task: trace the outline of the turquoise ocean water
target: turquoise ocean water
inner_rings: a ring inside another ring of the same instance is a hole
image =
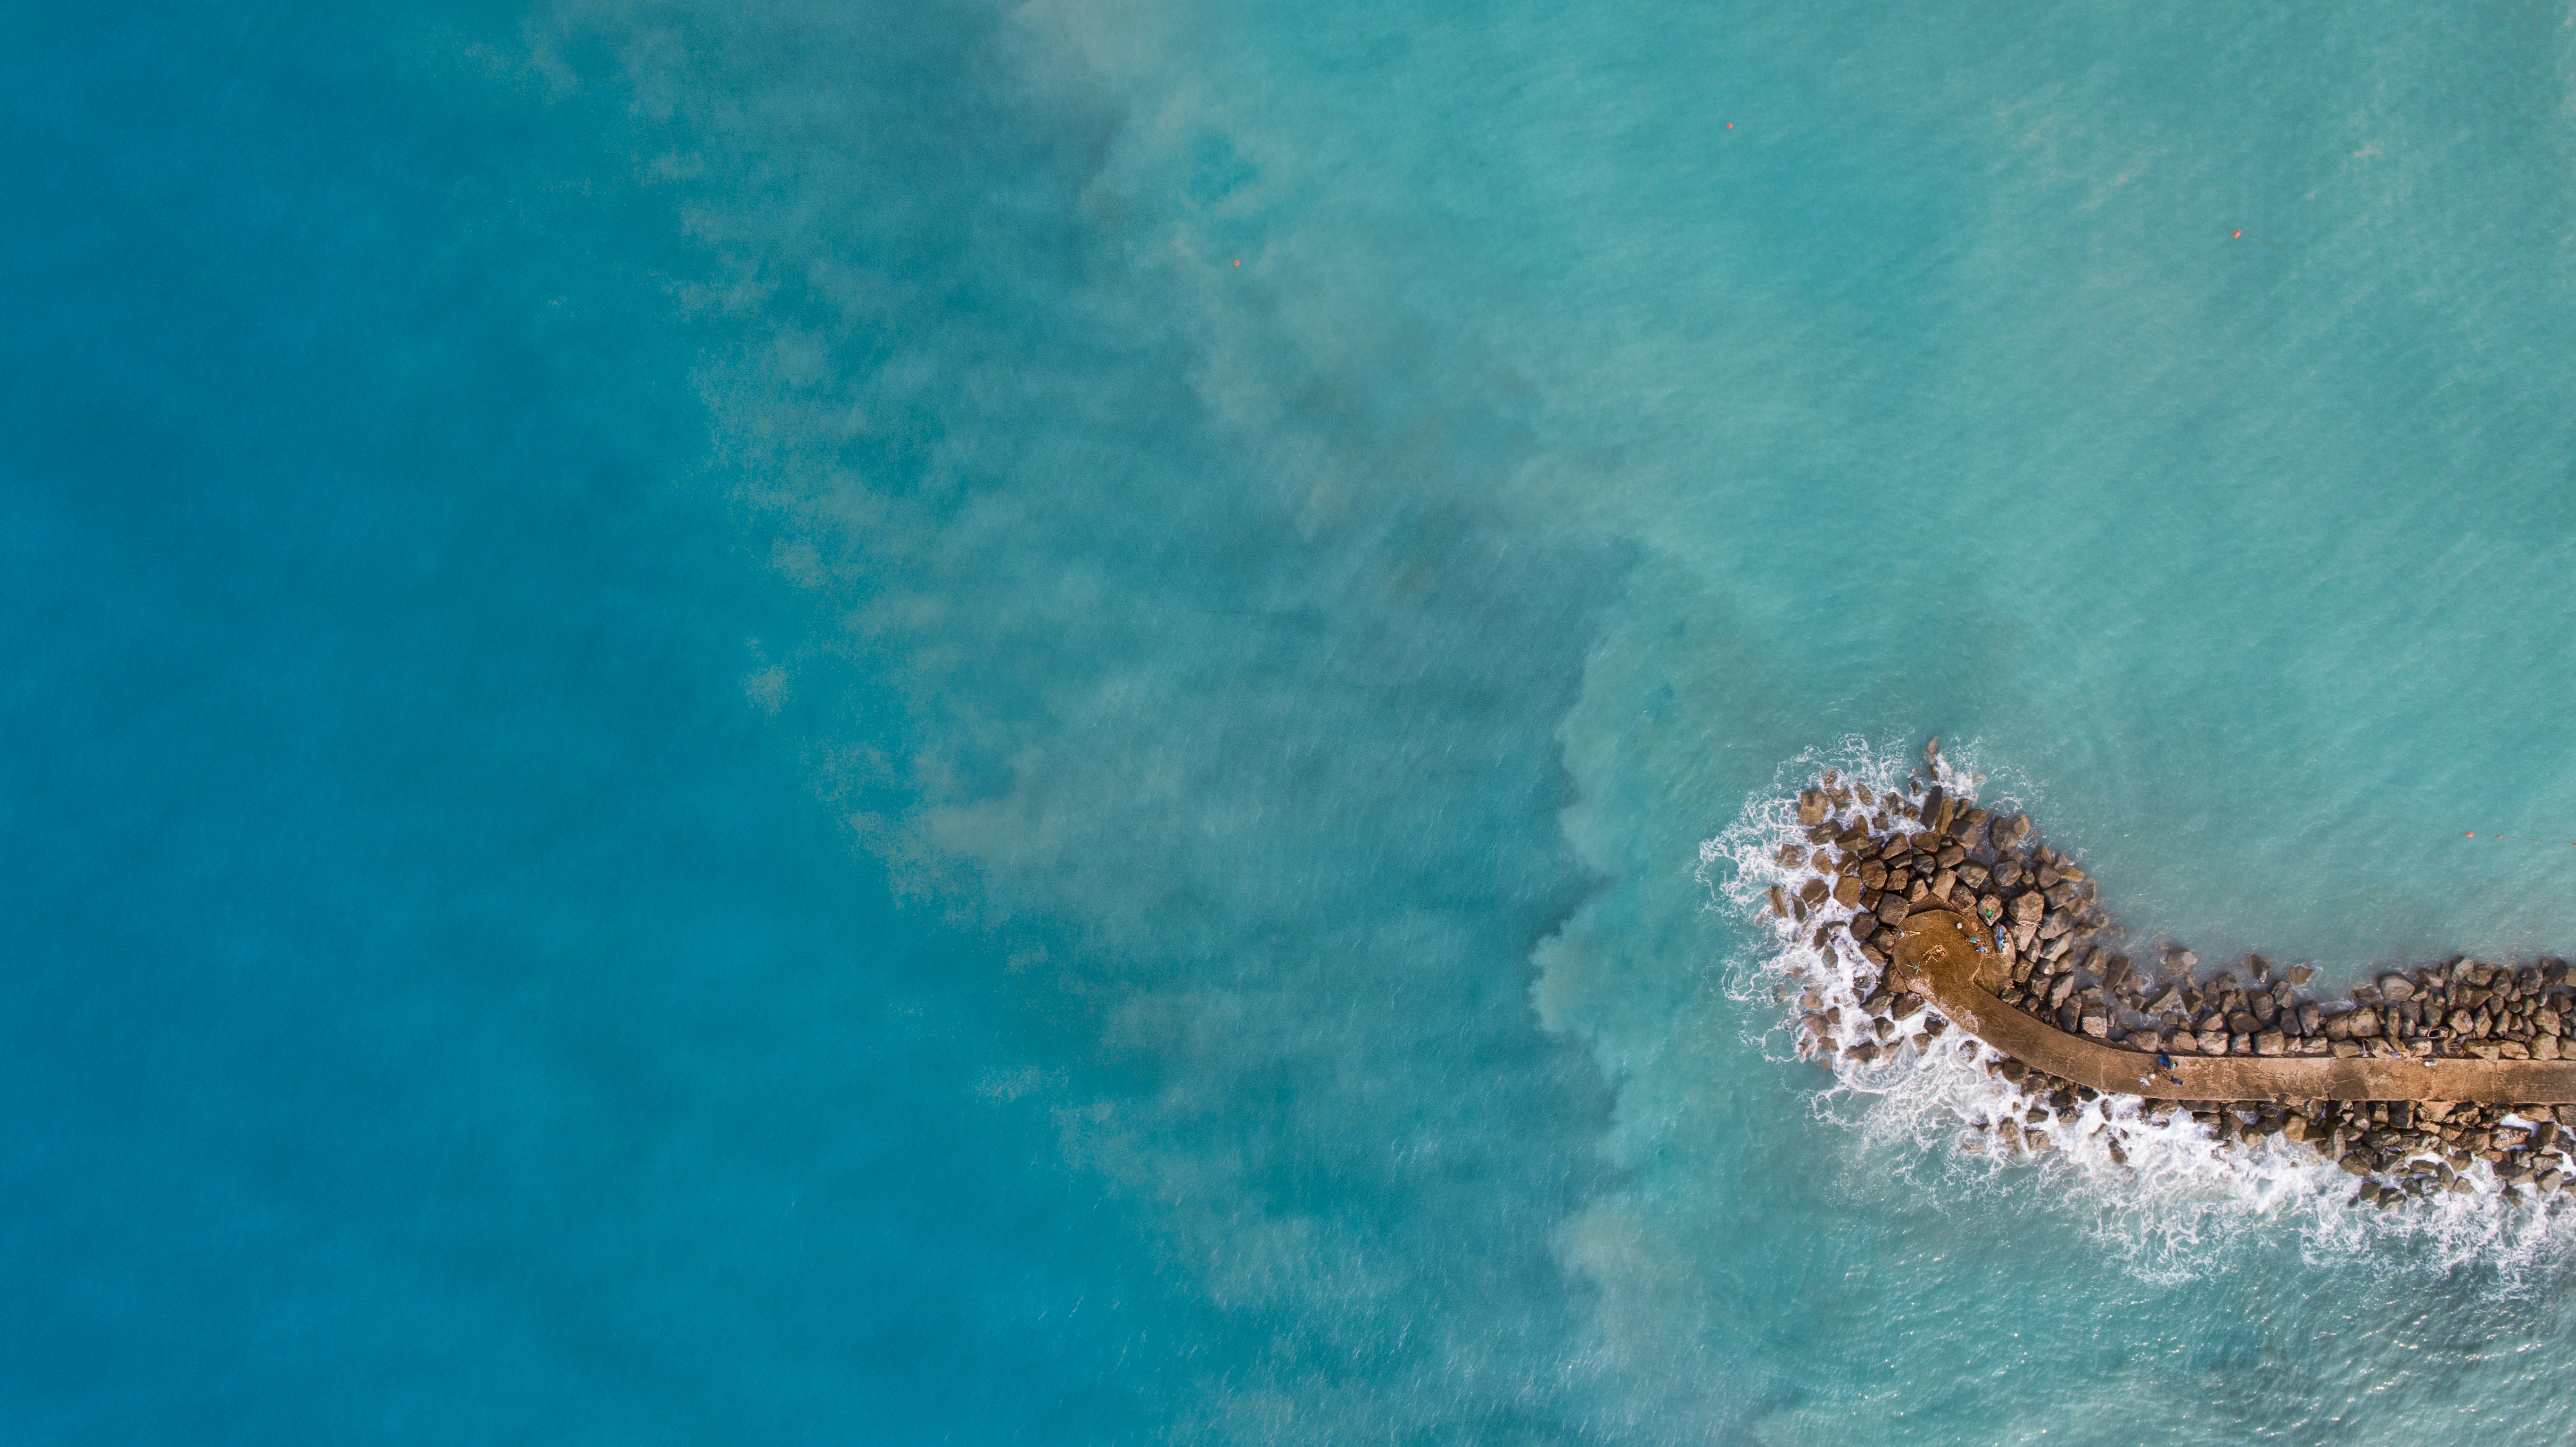
[[[2576,26],[2563,8],[2346,6],[2205,15],[2055,6],[1079,3],[9,6],[0,411],[0,849],[0,1441],[2539,1442],[2565,1439],[2576,1230],[2530,1214],[2364,1228],[2314,1191],[2217,1168],[2158,1188],[1959,1158],[1908,1081],[1839,1081],[1784,1058],[1732,855],[1807,769],[1910,755],[1932,731],[2085,862],[2130,926],[2357,976],[2374,959],[2576,947],[2576,256]]]

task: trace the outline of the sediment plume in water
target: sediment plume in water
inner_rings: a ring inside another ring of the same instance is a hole
[[[1761,1008],[1771,1052],[1787,1068],[1817,1071],[1816,1110],[1961,1190],[2031,1190],[2075,1207],[2146,1274],[2197,1274],[2230,1242],[2266,1225],[2297,1229],[2310,1251],[2338,1253],[2373,1240],[2405,1238],[2407,1262],[2513,1270],[2555,1256],[2576,1234],[2575,1108],[2422,1102],[2171,1102],[2098,1092],[2026,1067],[1956,1028],[1933,1004],[1889,981],[1887,948],[1898,922],[1931,893],[1990,928],[2015,980],[1998,997],[2072,1034],[2155,1054],[2470,1056],[2576,1059],[2576,1016],[2566,962],[2449,960],[2369,971],[2368,982],[2332,999],[2308,991],[2312,970],[2256,957],[2207,966],[2183,946],[2126,929],[2076,852],[2059,849],[2008,793],[1986,800],[1986,775],[1934,747],[1912,758],[1854,742],[1785,765],[1779,787],[1701,849],[1705,876],[1734,914],[1758,924],[1765,946],[1730,978],[1731,994]]]

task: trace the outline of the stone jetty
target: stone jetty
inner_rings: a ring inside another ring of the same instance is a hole
[[[2562,1127],[2576,1127],[2576,992],[2563,959],[2492,963],[2461,957],[2380,972],[2336,999],[2310,994],[2308,967],[2279,968],[2259,954],[2211,971],[2179,945],[2133,953],[2087,871],[2041,841],[2027,815],[1992,813],[1922,777],[1881,793],[1828,775],[1797,798],[1802,840],[1780,846],[1775,862],[1793,882],[1771,886],[1768,907],[1816,949],[1863,962],[1855,1016],[1811,990],[1799,1025],[1804,1049],[1869,1063],[1910,1043],[1928,1049],[1953,1027],[1993,1052],[1985,1067],[2030,1099],[2031,1122],[2070,1119],[2077,1106],[2104,1096],[2135,1096],[2159,1124],[2186,1110],[2223,1143],[2302,1142],[2358,1178],[2360,1199],[2382,1205],[2475,1187],[2469,1176],[2481,1164],[2504,1189],[2558,1190],[2572,1171]]]

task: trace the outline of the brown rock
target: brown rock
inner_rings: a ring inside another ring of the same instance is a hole
[[[1837,904],[1849,907],[1859,905],[1863,887],[1861,881],[1854,877],[1846,876],[1833,888],[1832,895]]]
[[[2274,1030],[2261,1032],[2255,1036],[2254,1045],[2257,1054],[2263,1056],[2278,1056],[2285,1053],[2285,1037],[2282,1032]]]
[[[1774,916],[1785,917],[1790,913],[1785,893],[1781,886],[1774,885],[1769,888],[1769,906]]]
[[[1823,821],[1829,809],[1828,797],[1822,790],[1808,790],[1798,795],[1798,823],[1803,826],[1815,826]]]
[[[1831,887],[1821,879],[1810,878],[1798,891],[1798,897],[1810,905],[1820,905],[1827,896]]]

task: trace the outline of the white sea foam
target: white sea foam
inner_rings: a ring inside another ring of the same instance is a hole
[[[1973,745],[1953,749],[1919,772],[1905,755],[1854,736],[1790,760],[1726,831],[1701,845],[1701,877],[1725,909],[1759,926],[1763,944],[1728,969],[1728,995],[1753,1006],[1764,1055],[1784,1067],[1828,1072],[1811,1099],[1818,1116],[1850,1127],[1864,1156],[1887,1162],[1917,1187],[1969,1199],[2019,1191],[2073,1214],[2128,1267],[2146,1280],[2190,1279],[2220,1268],[2230,1250],[2293,1234],[2311,1260],[2362,1256],[2391,1268],[2490,1272],[2501,1289],[2512,1290],[2536,1267],[2565,1259],[2576,1240],[2576,1209],[2566,1196],[2507,1190],[2484,1161],[2459,1174],[2470,1189],[2382,1207],[2358,1200],[2355,1179],[2310,1146],[2271,1135],[2224,1140],[2185,1111],[2158,1112],[2137,1096],[2105,1096],[2049,1112],[2044,1096],[1989,1071],[2004,1056],[1955,1030],[1935,1035],[1937,1011],[1901,1022],[1877,1060],[1855,1059],[1851,1047],[1879,1039],[1862,1004],[1882,976],[1847,933],[1820,929],[1858,913],[1827,898],[1801,921],[1778,918],[1767,906],[1774,885],[1789,894],[1823,875],[1809,862],[1782,864],[1786,846],[1807,847],[1793,795],[1830,771],[1854,796],[1832,816],[1842,822],[1878,813],[1859,796],[1904,795],[1915,780],[1938,782],[1947,792],[2011,809],[2022,801],[1977,769]],[[1840,1010],[1818,1052],[1801,1017]],[[1890,827],[1922,827],[1893,815]]]

